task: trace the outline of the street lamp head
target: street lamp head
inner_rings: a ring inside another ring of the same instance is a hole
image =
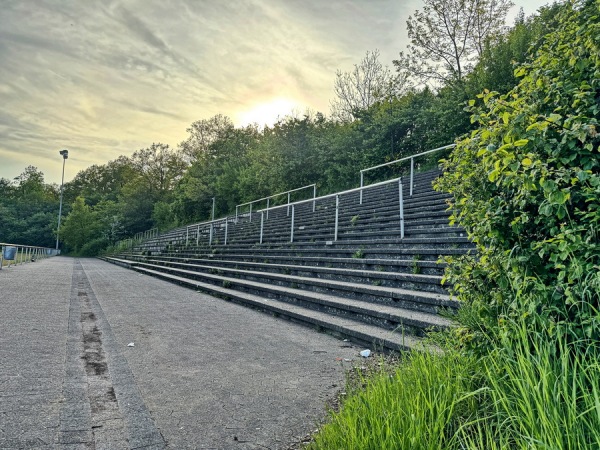
[[[68,157],[68,150],[64,149],[64,150],[59,151],[59,154],[63,156],[64,159],[67,159]]]

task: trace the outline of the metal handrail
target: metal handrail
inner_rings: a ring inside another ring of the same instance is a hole
[[[16,248],[14,258],[6,261],[15,261],[15,265],[21,264],[37,259],[42,259],[51,256],[55,256],[61,253],[60,251],[54,248],[18,244],[4,243],[0,242],[0,270],[2,269],[4,262],[4,251],[6,247],[12,247]],[[20,258],[19,257],[19,248],[21,249]]]
[[[398,183],[399,189],[399,210],[400,232],[401,239],[404,239],[404,207],[403,192],[402,177],[392,179],[361,187],[326,195],[312,199],[302,200],[291,203],[288,205],[280,205],[258,211],[261,215],[261,221],[260,238],[259,243],[263,243],[263,216],[265,211],[277,209],[290,206],[292,212],[290,228],[290,242],[293,242],[294,238],[294,229],[295,207],[301,204],[320,201],[329,198],[335,198],[336,202],[335,211],[334,241],[338,241],[338,232],[339,200],[340,196],[356,192],[360,192],[362,194],[363,189],[369,189],[383,185],[394,183]]]
[[[412,196],[413,192],[414,166],[414,159],[428,154],[447,149],[456,147],[456,144],[451,144],[444,146],[423,152],[413,155],[401,158],[397,160],[386,163],[381,164],[364,169],[360,169],[360,185],[362,189],[364,182],[364,173],[368,171],[380,168],[387,166],[405,161],[410,160],[411,164],[410,174],[410,178],[409,195]],[[362,191],[361,191],[359,204],[362,204]]]
[[[273,210],[291,207],[292,218],[291,219],[291,230],[290,237],[292,243],[293,241],[293,230],[295,215],[295,207],[302,204],[313,202],[313,213],[315,203],[329,198],[336,198],[336,224],[338,212],[340,196],[388,184],[395,183],[399,183],[400,187],[400,221],[401,237],[404,238],[404,222],[402,192],[402,177],[396,178],[379,182],[366,186],[351,189],[310,199],[300,200],[283,205],[271,206],[257,211],[254,213],[260,213],[261,217],[260,235],[259,244],[263,242],[263,234],[265,215],[268,219],[268,212]],[[222,218],[196,223],[173,229],[166,233],[153,236],[152,238],[171,236],[185,241],[188,245],[191,238],[196,238],[196,245],[199,241],[201,227],[204,231],[209,226],[209,245],[212,245],[213,237],[213,227],[219,223],[224,223],[225,227],[224,240],[224,245],[227,245],[228,231],[228,222],[237,223],[237,217],[233,216],[227,216]],[[334,235],[334,240],[337,241],[337,225]]]
[[[243,206],[250,205],[250,217],[252,217],[252,205],[261,201],[267,200],[267,220],[268,218],[268,211],[270,199],[277,197],[281,195],[287,194],[288,198],[287,206],[290,204],[290,193],[306,189],[312,187],[313,189],[313,199],[316,198],[316,183],[312,184],[282,192],[265,197],[248,202],[236,205],[236,210],[235,217],[237,222],[238,218],[238,214],[239,208]],[[288,216],[289,214],[289,206],[288,208]]]
[[[291,203],[289,205],[290,206],[295,206],[306,203],[316,201],[320,201],[325,199],[348,194],[375,187],[387,184],[394,182],[400,182],[403,177],[398,177],[396,178],[380,182],[361,187],[349,189],[349,190],[339,192],[325,195],[311,199],[302,200]],[[268,210],[273,210],[285,207],[287,207],[288,205],[271,206]],[[265,211],[266,213],[267,208],[257,211],[258,212]]]

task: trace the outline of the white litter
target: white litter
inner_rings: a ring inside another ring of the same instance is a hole
[[[360,356],[364,357],[366,358],[370,356],[371,352],[369,349],[366,349],[360,352]]]
[[[135,346],[134,342],[131,342],[126,346],[130,347],[134,347]]]

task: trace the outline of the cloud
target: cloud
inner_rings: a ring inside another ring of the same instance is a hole
[[[420,7],[420,0],[285,0],[238,0],[234,2],[207,0],[109,0],[102,2],[67,0],[42,2],[35,0],[3,0],[0,14],[0,176],[14,178],[26,164],[37,165],[49,181],[59,181],[61,167],[57,151],[65,147],[70,150],[66,179],[93,163],[102,164],[121,155],[128,155],[155,142],[163,142],[174,147],[186,137],[186,129],[191,123],[220,113],[235,118],[279,98],[287,98],[299,105],[327,113],[336,69],[349,70],[362,59],[367,50],[380,49],[382,62],[390,64],[405,44],[404,24],[409,14]]]

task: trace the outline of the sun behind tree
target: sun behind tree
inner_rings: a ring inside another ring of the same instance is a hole
[[[271,126],[284,117],[291,114],[301,106],[298,103],[290,99],[281,97],[282,98],[276,98],[269,101],[258,104],[251,110],[242,112],[238,114],[238,122],[243,126],[253,124],[257,124],[260,126]]]

